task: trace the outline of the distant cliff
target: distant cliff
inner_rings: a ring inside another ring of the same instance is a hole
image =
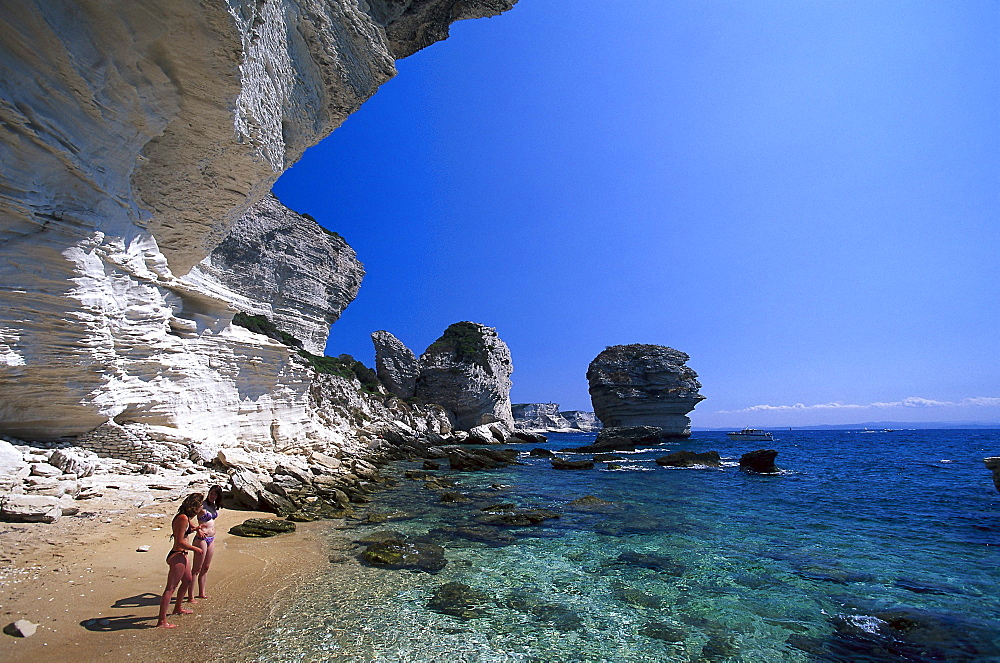
[[[560,411],[558,403],[525,403],[512,405],[512,412],[515,422],[515,427],[520,430],[536,432],[569,432],[573,431],[590,432],[601,429],[601,424],[593,412],[577,411]]]
[[[690,435],[690,419],[686,416],[704,397],[699,394],[700,385],[695,372],[685,364],[690,359],[687,354],[665,346],[641,344],[609,346],[591,362],[587,374],[594,411],[605,427],[628,427],[649,426],[657,428],[665,436],[684,437]]]

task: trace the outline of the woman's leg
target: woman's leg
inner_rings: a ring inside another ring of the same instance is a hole
[[[206,555],[207,542],[202,539],[195,538],[192,544],[200,550],[194,553],[192,565],[192,576],[199,576],[200,570]],[[194,584],[192,581],[187,593],[187,600],[194,603]]]
[[[205,592],[206,576],[211,564],[212,559],[214,555],[214,541],[207,545],[201,564],[198,570],[198,583],[199,591],[198,598],[208,598]]]
[[[172,614],[192,614],[193,610],[182,607],[182,601],[188,591],[191,587],[193,581],[190,563],[187,556],[185,556],[185,562],[180,580],[180,587],[176,597],[175,607]]]
[[[160,607],[157,626],[165,628],[172,628],[176,626],[167,622],[167,613],[172,596],[187,568],[187,562],[185,556],[177,554],[169,556],[168,561],[169,568],[166,586],[160,602]]]

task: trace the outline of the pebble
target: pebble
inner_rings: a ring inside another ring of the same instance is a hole
[[[149,545],[142,545],[137,548],[136,551],[142,553],[147,552],[151,549]]]

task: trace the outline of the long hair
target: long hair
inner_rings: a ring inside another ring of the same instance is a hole
[[[223,490],[220,485],[211,485],[206,494],[205,503],[211,505],[212,508],[217,511],[222,509]],[[213,492],[217,494],[217,499],[213,500],[212,498]]]
[[[188,495],[181,504],[178,509],[178,514],[182,514],[192,518],[196,516],[204,501],[204,497],[202,493],[198,493],[196,492]]]

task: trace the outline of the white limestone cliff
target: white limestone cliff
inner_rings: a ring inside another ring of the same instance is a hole
[[[174,458],[192,450],[244,445],[278,448],[295,442],[341,449],[362,443],[345,439],[350,429],[324,417],[313,396],[314,370],[288,346],[230,323],[236,311],[262,314],[314,352],[325,344],[324,325],[337,317],[356,292],[360,271],[348,269],[353,253],[328,241],[321,256],[341,255],[344,263],[309,276],[282,258],[267,232],[316,233],[267,195],[275,179],[308,148],[330,132],[395,73],[394,60],[442,38],[452,20],[497,14],[514,4],[509,0],[85,0],[69,3],[9,0],[0,13],[0,354],[0,433],[33,440],[80,439],[97,445],[120,438],[158,458]],[[239,248],[260,251],[260,270],[243,282],[233,272],[254,263],[252,254],[237,258]],[[297,287],[284,289],[271,268],[301,277]]]

